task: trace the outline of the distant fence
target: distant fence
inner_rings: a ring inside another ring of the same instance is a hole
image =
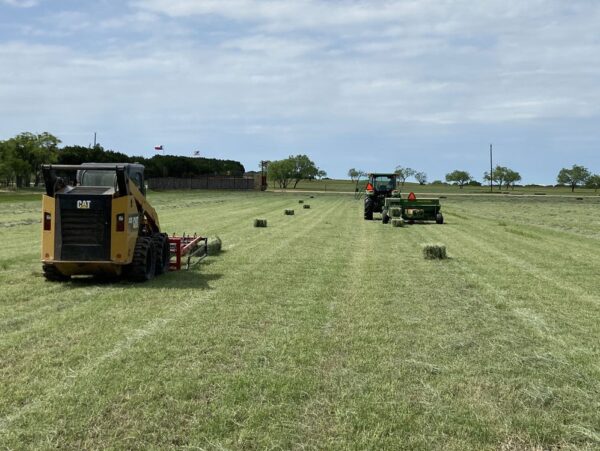
[[[224,176],[198,176],[200,177],[186,178],[163,177],[157,178],[152,178],[148,179],[148,187],[153,190],[175,190],[198,189],[231,190],[251,190],[255,189],[255,178]]]

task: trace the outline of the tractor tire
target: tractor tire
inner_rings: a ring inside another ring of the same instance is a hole
[[[436,216],[436,223],[439,224],[443,224],[444,222],[444,218],[442,214],[440,213],[439,212]]]
[[[383,224],[387,224],[388,223],[390,218],[387,212],[388,211],[384,209],[382,213],[382,222]]]
[[[156,263],[155,248],[152,238],[148,237],[138,237],[134,250],[134,254],[132,262],[129,266],[127,273],[129,279],[136,282],[142,282],[147,281],[153,278],[155,274]]]
[[[60,272],[54,265],[44,264],[42,270],[43,268],[43,274],[46,280],[54,282],[64,282],[70,280],[71,276],[65,275]]]
[[[169,268],[170,258],[170,247],[167,235],[162,233],[157,233],[152,236],[152,241],[154,245],[155,257],[156,262],[155,265],[155,274],[160,275],[166,272],[168,272]]]
[[[364,219],[367,220],[373,220],[373,213],[374,205],[373,201],[374,200],[369,197],[365,197],[364,208]]]

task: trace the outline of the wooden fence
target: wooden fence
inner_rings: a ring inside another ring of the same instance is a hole
[[[152,178],[148,179],[148,187],[153,190],[175,190],[198,189],[225,190],[251,190],[255,189],[255,178],[224,176],[198,176],[200,177],[186,178],[163,177],[157,178]]]

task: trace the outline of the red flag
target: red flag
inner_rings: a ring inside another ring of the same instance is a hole
[[[160,146],[154,146],[154,150],[158,151],[163,150],[163,145],[158,145]]]

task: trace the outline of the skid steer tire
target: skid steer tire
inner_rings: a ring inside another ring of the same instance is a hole
[[[374,207],[373,203],[373,199],[372,199],[368,197],[366,199],[365,197],[364,208],[364,219],[367,220],[372,220],[373,218],[373,211]]]
[[[152,238],[148,237],[138,237],[134,250],[134,254],[132,262],[129,266],[127,273],[129,279],[135,282],[142,282],[150,280],[154,277],[156,264],[155,247]]]
[[[166,272],[168,272],[169,268],[170,258],[170,247],[167,235],[162,233],[157,233],[152,236],[152,240],[154,245],[155,257],[156,262],[155,265],[155,274],[160,275]]]
[[[52,265],[44,264],[43,267],[43,274],[46,280],[54,282],[64,282],[70,280],[70,276],[62,274],[56,267]]]

